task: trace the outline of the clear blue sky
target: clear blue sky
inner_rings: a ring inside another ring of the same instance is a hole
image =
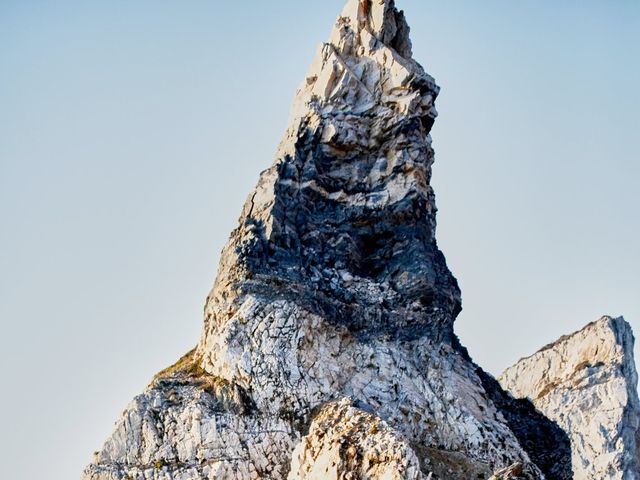
[[[290,101],[319,43],[326,38],[344,0],[244,2],[196,1],[68,1],[2,0],[0,9],[0,353],[4,374],[0,407],[3,414],[3,475],[14,480],[78,478],[92,451],[98,449],[127,402],[145,387],[152,375],[192,347],[200,335],[202,305],[215,275],[219,253],[260,170],[269,165],[285,124]],[[633,0],[528,0],[448,1],[398,0],[412,25],[415,56],[441,83],[440,116],[433,133],[437,155],[434,179],[439,208],[439,242],[461,284],[465,308],[457,324],[457,331],[475,359],[493,374],[546,343],[605,314],[624,315],[640,332],[639,167],[640,2]]]

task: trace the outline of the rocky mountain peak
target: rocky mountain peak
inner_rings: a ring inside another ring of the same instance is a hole
[[[513,478],[567,480],[572,478],[569,434],[535,408],[531,401],[508,394],[495,379],[474,364],[453,333],[453,323],[461,308],[461,292],[436,243],[436,207],[431,178],[434,156],[430,133],[437,114],[435,102],[440,88],[412,57],[409,28],[392,0],[350,0],[333,28],[329,41],[322,44],[294,99],[289,123],[272,165],[262,173],[221,256],[217,278],[205,304],[204,330],[199,345],[170,367],[158,373],[146,390],[132,401],[83,477],[87,480],[335,479],[412,480]]]
[[[290,124],[271,168],[262,173],[255,192],[247,200],[238,225],[225,249],[218,276],[206,307],[206,331],[200,350],[206,356],[209,336],[216,338],[247,295],[267,294],[294,299],[306,308],[349,327],[352,332],[363,335],[429,336],[434,339],[452,341],[453,321],[460,308],[460,291],[435,243],[436,205],[430,182],[434,156],[429,133],[437,114],[434,104],[439,90],[432,78],[410,57],[409,27],[392,1],[350,1],[336,23],[329,42],[322,44],[303,83],[296,94]]]

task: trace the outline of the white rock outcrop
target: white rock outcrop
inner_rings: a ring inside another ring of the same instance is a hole
[[[498,379],[502,386],[516,397],[530,399],[538,409],[561,426],[570,435],[572,450],[572,464],[575,480],[609,479],[614,480],[635,480],[640,478],[638,449],[640,445],[639,431],[640,421],[640,408],[637,389],[637,375],[633,352],[634,338],[629,324],[622,318],[604,317],[572,335],[565,336],[531,356],[523,359],[505,371]]]
[[[419,459],[405,440],[398,436],[395,431],[377,417],[354,407],[349,399],[346,398],[338,402],[326,404],[314,419],[307,435],[303,438],[294,451],[291,468],[288,480],[292,480],[369,478],[395,480],[421,480],[426,478],[421,472]]]

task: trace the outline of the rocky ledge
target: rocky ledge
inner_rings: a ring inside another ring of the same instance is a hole
[[[462,305],[459,287],[435,241],[436,207],[430,178],[434,159],[430,133],[437,114],[435,104],[440,88],[413,58],[408,24],[392,0],[350,0],[335,25],[328,42],[322,44],[295,98],[288,127],[272,166],[262,173],[223,252],[217,278],[206,302],[203,334],[196,348],[173,366],[159,373],[148,388],[129,405],[112,435],[84,473],[84,480],[323,479],[487,479],[492,478],[565,479],[572,478],[570,436],[526,399],[515,398],[473,362],[454,334],[453,325]]]

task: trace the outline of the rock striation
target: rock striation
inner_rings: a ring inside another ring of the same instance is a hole
[[[436,243],[436,209],[430,174],[434,158],[430,132],[437,115],[435,103],[440,88],[413,58],[407,22],[392,0],[350,0],[337,21],[328,42],[322,44],[294,99],[289,124],[272,166],[262,173],[223,252],[216,281],[206,301],[203,334],[197,346],[174,365],[159,373],[148,388],[127,407],[115,430],[84,473],[84,480],[325,479],[479,479],[486,478],[571,479],[569,436],[528,402],[505,393],[496,380],[475,365],[454,334],[453,323],[461,308],[461,292]]]
[[[573,473],[576,480],[600,479],[632,480],[640,478],[639,454],[640,440],[640,407],[637,388],[637,375],[633,352],[634,338],[629,324],[622,318],[604,317],[572,335],[565,336],[531,356],[523,359],[505,371],[499,378],[501,385],[516,397],[530,399],[538,409],[568,432],[571,440]]]

